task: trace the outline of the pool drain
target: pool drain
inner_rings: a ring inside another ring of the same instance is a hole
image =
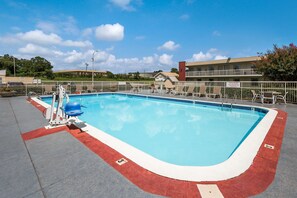
[[[115,162],[119,165],[122,165],[128,162],[125,158],[122,158],[118,160]]]

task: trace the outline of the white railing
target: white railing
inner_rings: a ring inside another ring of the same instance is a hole
[[[29,85],[10,87],[7,89],[0,88],[0,94],[9,91],[15,93],[15,95],[30,95],[33,93],[39,95],[51,94],[54,91],[56,91],[56,85],[61,84],[64,86],[68,93],[75,94],[95,92],[128,92],[144,94],[152,94],[165,95],[168,94],[163,82],[143,81],[142,82],[136,81],[131,82],[127,81],[95,81],[92,88],[92,81],[74,81],[68,82],[64,81],[50,82],[45,81],[41,84]],[[186,93],[187,88],[190,84],[195,86],[194,93],[199,92],[201,84],[205,84],[207,93],[211,93],[215,85],[216,86],[221,86],[222,97],[231,99],[235,98],[239,100],[252,100],[252,95],[251,90],[254,90],[258,93],[269,91],[275,91],[284,94],[288,91],[287,98],[287,103],[297,103],[297,81],[240,81],[240,87],[236,88],[227,87],[227,82],[223,81],[180,81],[174,85],[176,87],[181,86]],[[153,89],[152,84],[155,84],[156,90],[152,93]]]
[[[236,69],[238,70],[233,69],[231,70],[220,70],[202,71],[186,71],[186,77],[192,77],[209,76],[260,76],[262,75],[257,73],[252,69]]]

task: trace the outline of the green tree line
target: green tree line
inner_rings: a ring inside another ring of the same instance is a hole
[[[50,62],[46,60],[46,59],[39,56],[34,57],[29,60],[25,59],[19,59],[15,57],[5,54],[4,56],[0,56],[0,70],[6,70],[6,75],[9,76],[14,76],[14,74],[17,76],[26,76],[42,78],[53,79],[54,78],[53,71],[53,67]]]

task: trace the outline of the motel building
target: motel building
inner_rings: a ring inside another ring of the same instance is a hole
[[[258,81],[262,80],[262,75],[255,72],[255,62],[261,59],[255,55],[251,57],[235,58],[231,58],[219,60],[206,61],[200,62],[184,62],[186,61],[179,62],[179,80],[182,81]]]

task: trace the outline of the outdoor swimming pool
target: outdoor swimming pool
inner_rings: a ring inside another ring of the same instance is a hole
[[[197,172],[199,168],[204,171],[210,168],[220,167],[233,162],[234,169],[237,169],[235,163],[251,163],[255,155],[269,128],[262,128],[270,123],[268,117],[273,117],[272,111],[264,108],[260,108],[240,106],[221,106],[221,104],[209,103],[205,103],[197,101],[171,99],[124,94],[96,94],[88,95],[70,96],[70,101],[76,101],[87,107],[79,118],[91,126],[88,133],[110,146],[128,158],[144,167],[158,174],[179,179],[194,180],[210,180],[202,176],[206,173],[200,174],[199,179],[190,172],[190,170]],[[233,160],[237,155],[245,155],[240,158],[247,161],[234,162]],[[50,105],[51,98],[44,98],[42,100]],[[171,176],[172,173],[178,176]],[[246,147],[251,147],[246,151]],[[225,173],[224,175],[220,177],[226,177]],[[190,175],[186,175],[188,171]]]

